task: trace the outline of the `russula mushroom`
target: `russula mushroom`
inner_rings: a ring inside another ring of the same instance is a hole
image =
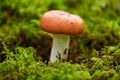
[[[40,21],[40,23],[41,29],[47,32],[55,34],[54,35],[54,37],[52,47],[50,58],[50,62],[61,61],[63,61],[67,59],[69,46],[70,39],[70,35],[74,36],[77,35],[81,34],[82,33],[84,29],[84,25],[83,21],[79,16],[72,14],[69,13],[64,11],[58,10],[52,10],[47,12],[42,16],[42,17]]]

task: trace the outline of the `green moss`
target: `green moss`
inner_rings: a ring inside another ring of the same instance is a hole
[[[100,0],[102,1],[96,0],[93,1],[89,0],[37,0],[33,1],[29,0],[3,0],[1,1],[0,2],[0,79],[3,80],[12,80],[10,79],[19,80],[68,80],[118,80],[120,79],[119,74],[120,76],[120,47],[119,43],[120,39],[120,17],[119,19],[120,13],[119,4],[120,4],[119,0]],[[52,9],[64,10],[77,15],[81,16],[81,18],[83,18],[85,24],[85,28],[84,33],[78,36],[71,36],[70,48],[68,62],[64,62],[49,63],[48,61],[51,48],[52,40],[52,35],[41,30],[39,26],[39,21],[41,17],[45,12],[49,10],[54,10]]]

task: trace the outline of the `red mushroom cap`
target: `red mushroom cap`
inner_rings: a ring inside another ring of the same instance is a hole
[[[41,19],[40,22],[41,29],[47,32],[53,33],[55,34],[59,34],[74,35],[78,35],[82,33],[84,29],[84,25],[83,21],[79,16],[72,14],[69,13],[64,11],[56,10],[51,10],[53,11],[49,11],[44,14]]]

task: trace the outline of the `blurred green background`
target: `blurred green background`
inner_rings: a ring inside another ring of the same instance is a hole
[[[78,15],[83,19],[85,24],[85,28],[84,33],[78,36],[71,36],[70,49],[69,54],[70,52],[69,59],[69,60],[73,60],[78,56],[81,54],[87,54],[89,57],[95,50],[100,51],[104,46],[111,45],[115,45],[119,43],[120,35],[120,1],[118,0],[93,0],[95,1],[87,0],[33,0],[35,1],[29,0],[0,0],[0,40],[1,44],[3,42],[7,45],[10,50],[14,50],[14,48],[19,46],[24,47],[32,47],[36,50],[37,54],[38,55],[42,56],[44,60],[48,60],[51,47],[52,39],[52,35],[48,33],[43,32],[40,28],[39,21],[42,15],[46,12],[50,10],[63,10]],[[0,51],[2,51],[2,47],[1,46]]]

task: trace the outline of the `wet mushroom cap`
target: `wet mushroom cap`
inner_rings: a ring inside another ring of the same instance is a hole
[[[40,22],[41,29],[47,32],[48,32],[56,34],[60,34],[73,35],[78,35],[82,33],[84,29],[84,23],[82,19],[78,16],[73,14],[68,13],[68,12],[57,10],[51,10],[53,11],[49,11],[44,14],[41,19]]]

